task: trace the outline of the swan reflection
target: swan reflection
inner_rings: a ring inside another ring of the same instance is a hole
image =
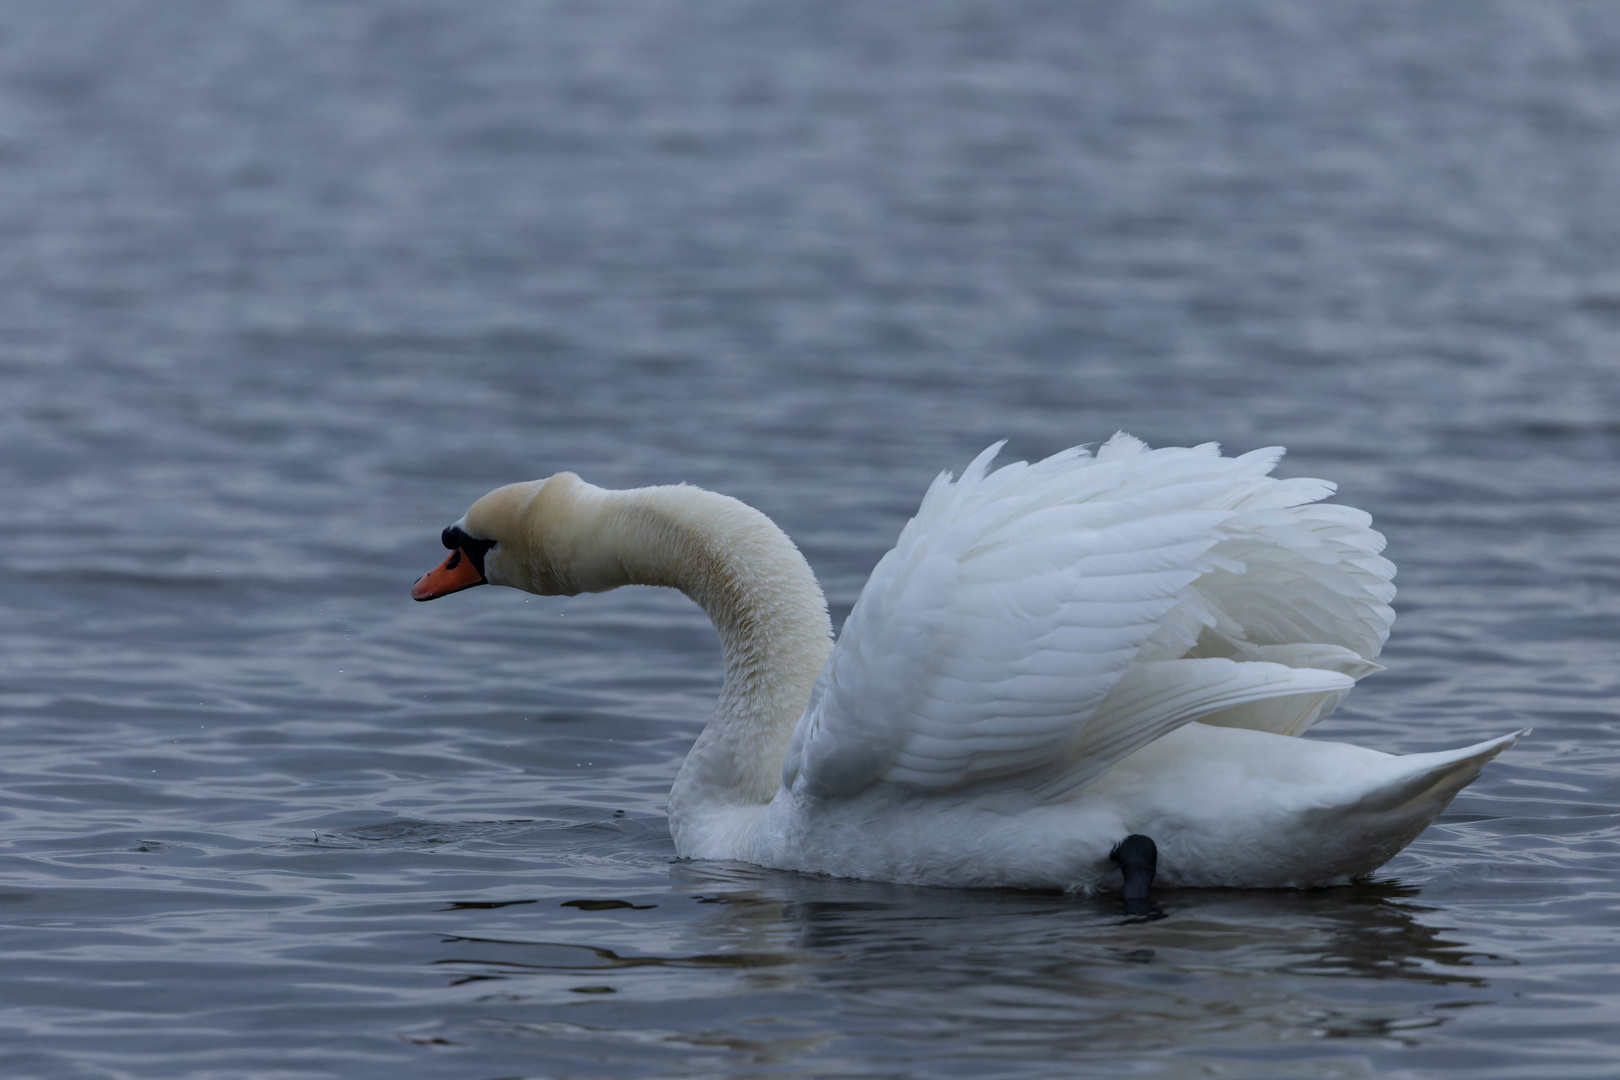
[[[738,863],[674,863],[667,890],[548,899],[505,909],[534,913],[536,932],[441,937],[433,965],[491,1006],[519,1012],[495,1026],[510,1036],[544,1038],[548,1047],[613,1044],[632,1057],[655,1045],[700,1059],[725,1051],[774,1067],[822,1063],[850,1038],[912,1061],[1028,1060],[1081,1066],[1119,1055],[1203,1053],[1222,1045],[1238,1056],[1263,1053],[1289,1077],[1340,1076],[1344,1052],[1421,1043],[1462,1009],[1491,1001],[1486,966],[1503,961],[1477,952],[1439,926],[1444,913],[1422,904],[1417,890],[1386,881],[1310,891],[1166,890],[1159,899],[1167,918],[1148,922],[1123,918],[1117,896],[1079,897],[1056,893],[918,888],[776,872]],[[1182,1062],[1153,1075],[1188,1076]],[[460,1035],[482,1041],[493,1034],[481,1027]]]
[[[705,901],[700,933],[713,949],[814,956],[824,962],[773,969],[768,982],[822,989],[874,1021],[931,1017],[958,1044],[957,1052],[1031,1041],[1077,1054],[1146,1046],[1207,1045],[1212,1037],[1252,1047],[1327,1037],[1410,1041],[1445,1023],[1457,1009],[1487,1002],[1488,979],[1480,969],[1502,960],[1475,952],[1437,925],[1437,912],[1418,903],[1418,891],[1389,881],[1307,891],[1169,890],[1159,899],[1169,918],[1147,922],[1121,919],[1118,897],[1082,898],[1053,893],[921,889],[769,872],[746,866],[687,863],[672,868],[677,885]]]

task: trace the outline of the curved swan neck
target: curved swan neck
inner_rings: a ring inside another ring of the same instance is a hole
[[[781,768],[794,725],[806,707],[813,684],[832,647],[832,631],[824,597],[807,562],[787,536],[762,513],[733,498],[686,485],[593,493],[597,509],[590,579],[579,581],[580,588],[594,590],[622,584],[660,585],[679,589],[706,610],[719,635],[725,660],[725,682],[713,716],[685,761],[671,796],[671,821],[701,804],[750,805],[770,802],[780,785]]]

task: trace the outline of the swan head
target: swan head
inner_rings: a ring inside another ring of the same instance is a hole
[[[503,486],[479,498],[461,519],[444,528],[441,539],[450,554],[437,568],[422,576],[412,587],[412,598],[423,602],[482,584],[505,585],[541,595],[572,595],[609,589],[626,583],[625,571],[609,545],[601,543],[605,511],[614,494],[586,483],[573,473],[563,472],[548,478]]]

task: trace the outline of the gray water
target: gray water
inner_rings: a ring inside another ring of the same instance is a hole
[[[745,3],[71,3],[0,2],[0,1075],[79,1078],[918,1077],[1608,1078],[1620,1074],[1620,742],[1620,7],[1606,3]],[[1401,591],[1386,663],[1317,734],[1408,753],[1536,727],[1370,882],[1308,892],[1164,892],[1162,922],[1122,926],[1114,899],[892,887],[674,860],[663,799],[721,681],[716,638],[695,606],[651,589],[556,600],[485,588],[422,606],[406,590],[443,555],[436,534],[488,487],[569,468],[606,487],[691,480],[757,504],[798,541],[827,588],[837,623],[935,473],[1010,435],[1010,457],[1042,455],[1123,428],[1155,444],[1288,445],[1281,474],[1328,476],[1387,533]]]

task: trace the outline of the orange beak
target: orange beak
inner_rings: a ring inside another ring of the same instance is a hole
[[[426,601],[486,583],[486,579],[471,559],[461,549],[455,549],[440,565],[417,580],[410,591],[414,600]]]

